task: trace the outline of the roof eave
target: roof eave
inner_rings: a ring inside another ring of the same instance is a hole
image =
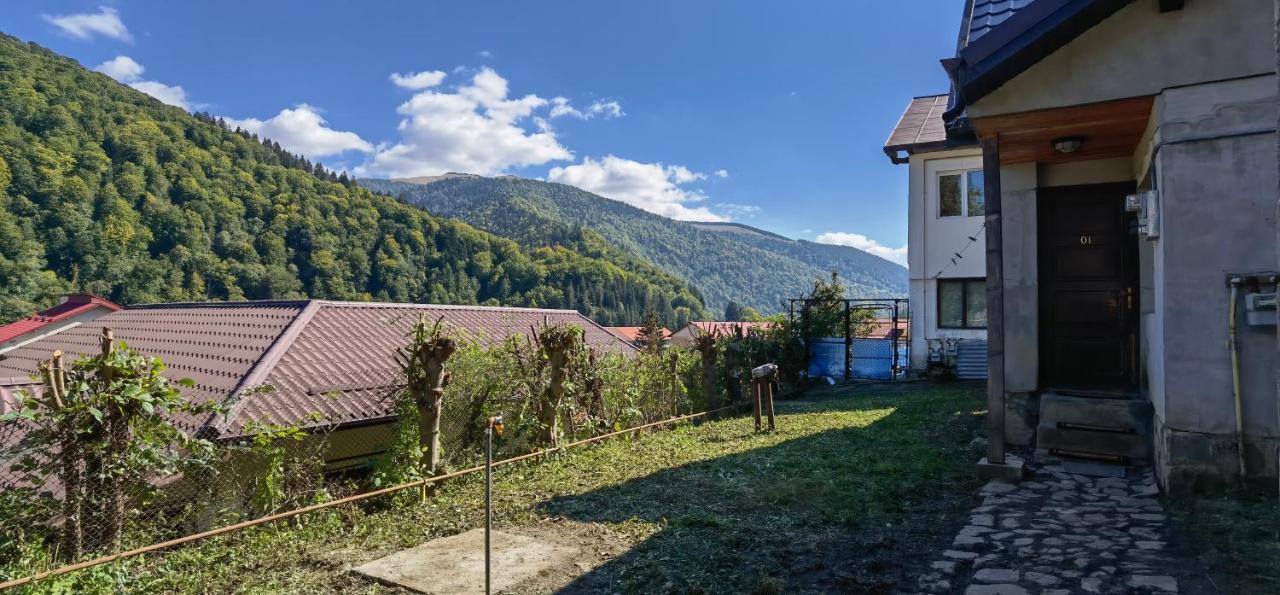
[[[951,104],[943,116],[950,138],[954,129],[958,135],[973,134],[966,121],[961,123],[968,106],[981,99],[1128,4],[1133,0],[1037,0],[978,39],[958,51],[957,57],[942,60],[942,64],[953,84],[953,95]]]

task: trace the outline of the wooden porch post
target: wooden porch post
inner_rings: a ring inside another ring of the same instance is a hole
[[[986,272],[988,367],[988,381],[987,385],[989,434],[988,439],[987,463],[991,465],[1001,465],[1005,464],[1004,405],[1004,361],[1003,270],[1000,166],[999,149],[999,135],[982,140],[985,206]]]

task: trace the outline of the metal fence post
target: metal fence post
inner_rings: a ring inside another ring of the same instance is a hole
[[[851,302],[848,300],[844,300],[844,346],[845,350],[844,365],[844,380],[847,382],[851,380],[852,374],[852,345],[851,326],[852,322],[851,315]]]

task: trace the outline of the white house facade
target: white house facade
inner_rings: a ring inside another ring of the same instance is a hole
[[[947,145],[941,115],[947,103],[947,95],[913,98],[884,148],[894,163],[909,165],[908,236],[908,257],[911,324],[911,370],[925,373],[930,362],[955,362],[962,378],[985,378],[986,309],[985,304],[984,212],[985,204],[981,149],[974,144]]]

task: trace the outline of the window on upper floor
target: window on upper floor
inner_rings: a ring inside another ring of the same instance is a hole
[[[981,169],[940,173],[938,179],[939,203],[939,217],[971,217],[985,215],[984,181],[984,174]]]

